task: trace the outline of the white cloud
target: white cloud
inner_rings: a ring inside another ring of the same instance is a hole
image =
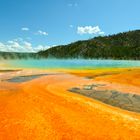
[[[23,41],[25,42],[23,42],[26,47],[27,45],[27,48],[31,47],[33,45],[29,42]]]
[[[38,30],[37,34],[47,36],[48,34],[48,33],[44,31]]]
[[[0,51],[5,51],[5,49],[6,49],[4,44],[1,42],[0,43]]]
[[[32,48],[32,44],[28,42],[24,41],[20,41],[10,40],[10,41],[5,42],[7,43],[0,43],[0,51],[9,52],[34,52],[34,49]]]
[[[20,46],[18,42],[12,41],[7,41],[9,42],[5,43],[0,42],[0,51],[9,52],[14,52],[15,50],[19,50]]]
[[[13,41],[15,40],[11,41],[13,40],[9,41],[5,44],[5,49],[6,47],[7,51],[18,52],[33,52],[34,51],[32,47],[32,44],[23,40],[21,41],[22,40]]]
[[[12,49],[13,48],[17,49],[21,46],[20,45],[18,42],[14,41],[8,41],[8,45],[10,45]]]
[[[25,27],[21,28],[22,31],[29,31],[29,28]]]
[[[23,44],[27,50],[32,51],[33,51],[32,44],[30,42],[24,41]]]
[[[77,31],[77,33],[81,35],[86,34],[98,34],[102,35],[105,33],[102,31],[101,30],[99,27],[100,26],[78,26]]]
[[[23,40],[22,41],[20,40],[16,40],[15,42],[15,39],[13,40],[8,41],[5,43],[0,42],[0,51],[7,52],[37,52],[43,50],[49,49],[50,48],[54,46],[37,45],[39,46],[33,47],[33,45],[31,43]]]

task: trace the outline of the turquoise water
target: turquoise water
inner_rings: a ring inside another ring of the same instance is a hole
[[[68,69],[87,69],[104,68],[125,68],[140,67],[140,61],[136,61],[118,60],[94,60],[76,59],[67,60],[49,59],[44,59],[40,60],[9,60],[4,62],[11,66],[9,67],[20,68],[31,68],[48,69],[57,69],[61,68]]]

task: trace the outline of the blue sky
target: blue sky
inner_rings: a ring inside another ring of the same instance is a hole
[[[32,49],[39,49],[46,48],[50,46],[70,43],[78,40],[88,39],[95,36],[112,34],[125,31],[139,29],[140,27],[140,0],[0,0],[0,50],[3,51],[32,51]]]

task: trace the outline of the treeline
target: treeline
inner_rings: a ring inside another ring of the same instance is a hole
[[[135,30],[137,31],[131,31],[114,35],[107,36],[101,37],[96,37],[92,39],[83,41],[78,41],[74,43],[72,43],[68,45],[59,46],[48,49],[49,50],[39,52],[40,57],[45,57],[45,58],[49,57],[62,58],[85,58],[108,59],[140,59],[140,30]]]
[[[39,53],[7,53],[1,52],[0,54],[0,58],[9,59],[23,59],[33,58],[37,59],[42,58],[73,58],[98,59],[129,59],[140,60],[140,30],[134,30],[136,31],[132,31],[116,34],[117,35],[102,36],[96,37],[92,39],[89,40],[79,41],[66,45],[59,46],[53,47],[47,50],[38,52]]]
[[[37,53],[25,53],[11,52],[0,52],[0,59],[30,59],[30,58],[34,59],[38,59],[39,58]]]

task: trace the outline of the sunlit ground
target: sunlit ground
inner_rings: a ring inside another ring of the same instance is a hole
[[[15,71],[3,71],[7,69],[14,70],[14,67],[7,64],[1,62],[0,81],[0,139],[5,140],[17,139],[40,140],[44,139],[55,140],[63,139],[70,140],[68,139],[89,140],[95,139],[106,140],[118,140],[122,139],[127,140],[129,139],[136,140],[140,138],[140,116],[138,112],[130,111],[122,109],[82,95],[69,91],[70,88],[77,87],[81,88],[85,85],[100,84],[104,85],[103,90],[114,90],[123,93],[135,94],[140,95],[140,70],[138,67],[108,68],[104,68],[88,69],[76,69],[60,68],[42,69],[26,68],[17,66]],[[36,76],[29,78],[27,78],[27,74],[28,76],[35,75],[41,75],[37,77]],[[10,79],[17,77],[15,78],[17,79],[11,80]]]

